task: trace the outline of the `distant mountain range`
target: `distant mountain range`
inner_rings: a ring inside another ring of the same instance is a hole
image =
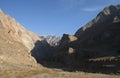
[[[55,46],[59,45],[61,38],[60,36],[50,35],[46,35],[48,36],[40,36],[40,38],[43,37],[51,46]]]

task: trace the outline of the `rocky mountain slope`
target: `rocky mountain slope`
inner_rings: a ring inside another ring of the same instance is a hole
[[[79,70],[91,72],[95,72],[112,73],[120,73],[120,66],[119,68],[120,62],[120,24],[120,5],[116,5],[116,6],[111,5],[103,9],[94,19],[84,26],[78,30],[75,34],[75,35],[64,34],[61,40],[61,42],[59,46],[59,50],[56,53],[52,54],[51,53],[52,60],[50,61],[61,63],[64,69],[65,66],[66,68],[67,66],[68,70]],[[54,66],[59,68],[61,66]],[[57,60],[54,60],[55,59]]]
[[[20,61],[27,64],[28,63],[29,63],[29,60],[34,63],[30,63],[31,64],[35,64],[36,60],[40,59],[40,60],[44,58],[47,58],[47,54],[52,51],[53,51],[53,47],[58,45],[60,40],[60,38],[55,36],[51,36],[51,35],[45,37],[43,36],[39,36],[36,34],[27,30],[21,25],[13,18],[6,14],[1,11],[3,10],[0,10],[0,32],[1,32],[0,34],[1,44],[4,44],[0,46],[2,47],[0,48],[4,47],[0,52],[5,54],[1,55],[2,60],[6,61],[5,60],[5,58],[7,62],[11,62],[13,61],[20,64]],[[15,58],[14,53],[14,51],[17,55]],[[2,41],[2,39],[8,41],[6,42]],[[14,57],[10,57],[10,55],[12,55]],[[9,46],[10,47],[5,47],[5,46]],[[11,45],[15,45],[14,47]],[[25,61],[27,61],[27,60],[28,58],[28,62]],[[6,57],[8,56],[9,58]],[[24,59],[19,59],[22,58]],[[3,51],[4,49],[4,53]],[[12,50],[12,53],[11,52]],[[23,56],[24,55],[26,56]],[[13,53],[13,55],[12,54]]]
[[[37,40],[41,40],[41,38],[37,37],[39,36],[34,33],[27,30],[22,26],[13,18],[12,18],[8,15],[3,13],[1,9],[0,11],[0,27],[1,31],[2,31],[9,34],[14,40],[24,44],[29,50],[32,50],[33,46],[34,48],[34,44]]]
[[[97,17],[87,24],[78,30],[75,34],[75,36],[79,38],[80,42],[79,40],[79,44],[81,44],[81,47],[84,48],[85,46],[85,48],[89,47],[88,48],[93,46],[95,50],[95,45],[97,49],[98,49],[97,47],[101,47],[99,48],[103,47],[102,52],[104,48],[105,49],[108,51],[108,49],[116,50],[115,49],[115,47],[117,51],[118,50],[120,49],[115,46],[119,46],[119,42],[120,44],[119,39],[120,39],[119,34],[120,26],[119,28],[120,22],[120,5],[114,6],[110,5],[112,6],[107,7],[101,12],[97,15]],[[109,48],[106,48],[107,47]]]
[[[0,45],[1,43],[0,48],[0,68],[5,69],[5,68],[9,68],[9,66],[14,68],[14,66],[19,66],[17,67],[26,65],[31,66],[35,66],[37,64],[35,59],[31,56],[31,52],[30,52],[33,48],[35,44],[36,41],[41,40],[41,38],[35,34],[27,30],[17,22],[16,21],[13,17],[12,19],[9,15],[3,13],[1,9],[0,12]]]
[[[119,56],[120,54],[119,55],[120,45],[120,34],[119,36],[120,30],[120,5],[115,6],[111,5],[112,6],[107,7],[101,12],[97,15],[97,17],[83,27],[78,30],[75,34],[76,38],[77,36],[79,40],[78,42],[79,48],[83,49],[84,50],[95,52],[99,53],[100,54],[96,54],[96,57],[109,55],[110,56],[116,55]]]

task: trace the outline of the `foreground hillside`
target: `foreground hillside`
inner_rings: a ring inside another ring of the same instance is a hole
[[[1,11],[0,12],[0,68],[1,70],[5,69],[3,70],[8,69],[17,69],[17,67],[19,68],[23,66],[36,66],[36,62],[32,56],[30,54],[30,50],[34,45],[33,41],[30,40],[32,40],[32,36],[28,33],[32,33],[23,28],[20,24],[15,21],[15,19],[14,19],[9,16],[5,14]]]

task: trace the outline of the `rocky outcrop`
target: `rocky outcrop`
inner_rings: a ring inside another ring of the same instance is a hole
[[[42,40],[40,39],[42,38],[38,37],[39,36],[34,33],[27,30],[21,25],[13,18],[10,17],[10,16],[3,13],[1,9],[0,11],[0,27],[1,31],[2,31],[9,34],[15,41],[19,41],[19,42],[24,44],[29,50],[29,51],[32,50],[33,46],[34,48],[34,43],[38,40]]]
[[[67,48],[68,44],[70,44],[78,40],[79,39],[75,36],[67,34],[63,34],[63,36],[60,42],[61,42],[60,45],[60,47],[65,47],[66,46]]]
[[[28,66],[28,67],[32,66],[36,66],[37,65],[36,60],[32,57],[30,52],[34,47],[36,42],[41,40],[43,40],[34,33],[27,30],[22,26],[13,18],[8,15],[4,14],[1,9],[0,11],[0,70],[1,68],[3,69],[7,69],[13,67],[13,68],[16,67]]]

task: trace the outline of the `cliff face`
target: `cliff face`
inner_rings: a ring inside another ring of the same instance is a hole
[[[6,33],[10,35],[8,36],[11,36],[15,41],[19,41],[19,42],[24,44],[29,50],[32,50],[33,46],[34,48],[34,44],[37,40],[41,40],[41,38],[39,37],[34,33],[27,30],[22,26],[13,18],[12,18],[9,16],[5,14],[1,11],[0,12],[0,27],[1,31],[2,31]]]
[[[33,48],[35,44],[35,41],[36,43],[39,39],[40,40],[42,39],[35,34],[27,30],[17,22],[16,21],[15,19],[3,13],[1,9],[0,11],[0,68],[5,68],[3,69],[7,68],[6,69],[10,67],[13,67],[13,69],[15,65],[16,67],[23,66],[35,66],[37,64],[33,57],[32,57],[30,52]]]

